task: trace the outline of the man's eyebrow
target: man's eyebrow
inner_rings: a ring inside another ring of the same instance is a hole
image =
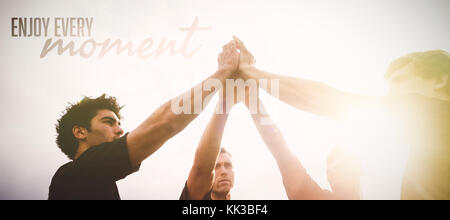
[[[106,120],[110,120],[114,122],[118,122],[119,125],[121,125],[120,121],[118,121],[115,119],[109,116],[106,116],[102,118],[99,120],[103,120],[101,121]]]
[[[224,166],[231,165],[232,167],[232,163],[230,162],[223,162],[219,163],[216,163],[216,166]]]

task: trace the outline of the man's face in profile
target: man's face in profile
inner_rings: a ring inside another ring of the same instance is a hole
[[[232,162],[230,155],[226,153],[220,153],[216,164],[215,171],[215,177],[213,185],[212,191],[218,194],[228,194],[234,185],[234,174]]]
[[[95,146],[106,142],[110,142],[120,138],[124,132],[120,126],[119,120],[117,116],[113,111],[107,110],[99,110],[96,116],[91,119],[91,125],[86,137],[86,141],[89,146]]]

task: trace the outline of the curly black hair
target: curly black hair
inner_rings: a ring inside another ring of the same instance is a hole
[[[73,134],[72,130],[74,126],[79,126],[85,128],[89,131],[90,129],[90,123],[91,119],[95,117],[98,111],[103,109],[110,110],[116,114],[120,120],[120,111],[123,106],[119,106],[117,102],[115,97],[108,97],[105,93],[97,98],[93,99],[89,97],[85,97],[80,101],[76,103],[69,103],[69,105],[63,113],[60,119],[57,120],[56,129],[57,135],[56,139],[56,143],[63,153],[67,155],[71,160],[73,160],[78,148],[79,143]]]

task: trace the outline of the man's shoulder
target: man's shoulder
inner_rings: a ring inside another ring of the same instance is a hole
[[[67,176],[67,174],[71,173],[73,170],[73,166],[74,162],[72,161],[71,161],[59,167],[57,171],[55,173],[53,177],[53,181],[52,182],[57,179],[60,178]]]
[[[76,164],[82,161],[91,156],[95,156],[97,154],[101,154],[105,152],[118,151],[118,153],[127,153],[126,141],[128,133],[127,134],[118,139],[111,142],[105,142],[95,146],[91,147],[88,149],[83,153],[82,153],[78,159],[74,161],[75,163]]]
[[[55,174],[64,173],[72,169],[74,164],[74,161],[70,161],[66,163],[59,167]]]
[[[55,195],[56,192],[60,191],[61,187],[64,187],[68,183],[73,182],[71,177],[73,177],[73,168],[72,170],[73,165],[73,161],[71,161],[59,167],[58,169],[53,176],[49,187],[49,199],[56,198]]]

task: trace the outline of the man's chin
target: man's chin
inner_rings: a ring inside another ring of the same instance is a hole
[[[218,190],[213,190],[215,194],[219,194],[226,195],[231,191],[231,187],[229,186],[224,186],[217,189]]]
[[[119,137],[121,136],[116,136],[114,137],[113,137],[111,141],[108,142],[111,142],[115,141],[121,138]]]

